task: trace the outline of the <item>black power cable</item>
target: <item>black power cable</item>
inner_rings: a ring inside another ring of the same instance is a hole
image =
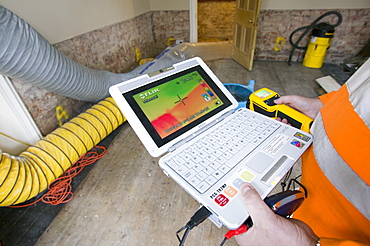
[[[202,206],[202,207],[197,210],[197,211],[191,218],[187,224],[176,232],[176,235],[180,243],[179,246],[183,246],[185,243],[185,241],[190,230],[197,226],[201,223],[207,218],[211,215],[211,213],[206,207]],[[182,238],[180,238],[179,233],[184,230],[185,230],[184,234],[183,234]]]
[[[289,38],[290,43],[293,47],[290,53],[288,61],[288,65],[290,66],[291,64],[291,60],[295,50],[296,49],[306,50],[308,46],[299,46],[299,44],[302,40],[311,30],[317,26],[319,21],[325,17],[333,14],[337,16],[339,18],[338,19],[337,23],[333,25],[328,25],[332,28],[334,28],[340,25],[342,21],[342,16],[339,12],[335,11],[330,11],[318,17],[314,22],[313,21],[310,25],[301,27],[297,29],[292,32]],[[306,30],[299,37],[296,42],[293,42],[293,36],[298,32],[303,30]]]

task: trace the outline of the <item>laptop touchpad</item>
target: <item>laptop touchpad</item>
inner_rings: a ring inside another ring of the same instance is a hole
[[[274,161],[274,158],[271,157],[261,152],[259,152],[246,163],[246,166],[253,170],[254,171],[260,174]]]

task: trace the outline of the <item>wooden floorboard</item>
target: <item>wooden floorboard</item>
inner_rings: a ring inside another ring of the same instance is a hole
[[[158,165],[157,158],[152,158],[147,152],[127,122],[120,129],[117,135],[109,146],[107,155],[97,162],[78,187],[74,199],[64,206],[35,245],[149,245],[168,246],[178,245],[175,232],[183,226],[198,208],[199,204],[162,172]],[[310,97],[316,97],[318,85],[314,80],[323,76],[321,70],[303,67],[301,63],[292,63],[292,67],[285,62],[275,62],[255,61],[253,71],[248,71],[229,58],[206,62],[223,83],[239,83],[247,85],[250,79],[256,80],[255,89],[267,87],[283,95],[290,94],[297,94]],[[205,222],[191,231],[188,237],[186,245],[219,245],[227,230],[223,228],[219,229],[207,219]],[[21,237],[24,233],[14,228],[13,233]],[[234,240],[230,240],[226,245],[230,246],[237,245]],[[38,212],[33,216],[40,216]],[[299,166],[296,172],[299,173]]]

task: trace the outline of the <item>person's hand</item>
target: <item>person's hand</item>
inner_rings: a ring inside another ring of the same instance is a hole
[[[310,98],[294,95],[291,95],[287,96],[283,96],[273,101],[277,104],[285,104],[301,112],[314,120],[316,117],[323,105],[319,98]]]
[[[264,246],[268,245],[281,246],[292,246],[290,245],[310,246],[315,245],[319,238],[314,233],[308,225],[301,221],[293,219],[287,219],[275,214],[266,204],[261,198],[256,190],[248,183],[244,183],[240,189],[245,204],[253,222],[253,226],[246,232],[236,236],[237,243],[241,246]]]

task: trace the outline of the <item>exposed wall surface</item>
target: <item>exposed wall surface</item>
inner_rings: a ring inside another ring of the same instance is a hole
[[[323,14],[329,11],[334,10],[338,11],[343,16],[343,21],[340,26],[336,27],[333,39],[324,62],[340,64],[345,59],[355,55],[361,50],[370,39],[370,8],[362,9],[357,8],[353,9],[317,9],[275,10],[261,10],[260,13],[255,54],[255,59],[287,61],[293,46],[289,42],[289,37],[293,31],[303,26],[307,26]],[[198,4],[198,36],[199,40],[206,40],[219,39],[217,40],[233,39],[235,2],[203,2]],[[292,61],[303,61],[304,50],[297,50],[294,54]],[[321,20],[320,22],[336,23],[338,19],[334,14]],[[299,46],[307,46],[309,39],[309,34],[300,42]],[[293,43],[298,39],[302,32],[298,32],[293,38]],[[282,40],[278,46],[276,44],[278,37]],[[278,51],[273,50],[277,46]]]
[[[319,9],[353,9],[370,8],[370,1],[366,0],[350,0],[352,1],[344,0],[328,0],[324,1],[320,0],[309,0],[311,1],[303,0],[262,0],[261,5],[261,10],[284,10]]]
[[[198,16],[198,41],[211,41],[215,40],[224,41],[233,39],[234,21],[236,1],[226,1],[224,2],[198,2],[198,10],[197,8]]]
[[[320,16],[331,10],[262,10],[260,14],[255,55],[255,59],[268,60],[274,60],[287,61],[292,47],[288,40],[291,33],[298,28],[309,25]],[[344,59],[354,56],[361,50],[370,39],[370,8],[366,9],[331,9],[340,12],[343,18],[341,25],[335,28],[334,37],[326,55],[325,62],[338,64],[343,63]],[[284,38],[285,44],[277,51],[273,51],[278,37]],[[336,15],[330,15],[319,22],[328,22],[334,25],[337,21]],[[298,49],[291,61],[302,61],[304,51],[299,52]],[[309,36],[307,36],[299,45],[304,46],[308,44]],[[293,38],[294,43],[302,32],[298,32]]]
[[[173,11],[152,11],[153,15],[153,26],[155,43],[157,54],[158,54],[162,51],[168,46],[167,41],[171,38],[184,40],[184,42],[189,42],[190,35],[189,16],[189,11],[185,10],[181,11],[182,10],[177,10]]]
[[[142,58],[156,57],[166,47],[166,43],[169,38],[181,38],[188,42],[189,38],[189,11],[151,11],[133,18],[77,36],[55,44],[53,46],[69,57],[78,62],[91,68],[106,70],[117,73],[127,73],[139,65],[136,59],[135,49],[139,48]],[[58,125],[54,108],[61,104],[71,118],[93,105],[92,104],[67,98],[45,90],[17,81],[13,81],[14,85],[43,135],[47,134],[54,130]]]

